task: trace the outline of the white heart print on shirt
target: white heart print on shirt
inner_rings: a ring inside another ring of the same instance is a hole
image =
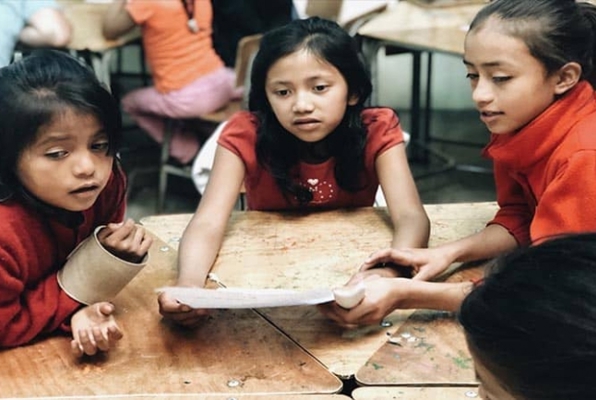
[[[332,184],[326,181],[321,181],[315,178],[310,178],[300,184],[303,187],[307,189],[313,194],[313,198],[311,203],[317,204],[321,204],[328,203],[334,199],[336,195],[335,189]]]

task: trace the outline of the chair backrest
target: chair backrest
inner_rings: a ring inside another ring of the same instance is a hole
[[[263,34],[253,34],[255,35],[246,36],[241,39],[238,44],[235,64],[236,80],[237,87],[245,85],[253,58],[258,50]]]
[[[306,6],[306,11],[305,11],[308,16],[317,16],[334,21],[337,21],[341,11],[343,0],[308,0]]]

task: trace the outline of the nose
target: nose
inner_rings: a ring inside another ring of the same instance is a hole
[[[95,171],[95,156],[90,152],[86,151],[75,155],[73,158],[73,172],[75,176],[92,176]]]
[[[314,105],[311,98],[310,94],[304,91],[300,91],[296,93],[295,100],[293,104],[292,111],[296,113],[306,113],[314,111]]]
[[[489,82],[480,78],[477,83],[473,88],[472,93],[472,97],[473,101],[477,104],[485,104],[493,100],[493,94],[492,87]]]

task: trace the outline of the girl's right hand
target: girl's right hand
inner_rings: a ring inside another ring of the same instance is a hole
[[[391,263],[399,265],[413,267],[413,280],[430,280],[445,271],[451,265],[452,261],[444,252],[437,248],[433,249],[401,249],[387,248],[376,252],[370,255],[360,267],[361,272],[377,267],[381,264],[386,263]]]
[[[179,303],[177,300],[169,296],[165,292],[161,292],[158,297],[159,309],[160,314],[166,319],[171,321],[177,324],[188,328],[192,328],[196,327],[205,321],[206,317],[208,317],[210,313],[208,309],[194,309],[187,305]]]
[[[71,317],[71,324],[73,339],[71,342],[71,350],[74,356],[79,357],[85,354],[90,356],[95,354],[99,351],[108,351],[115,343],[123,337],[122,333],[114,318],[113,313],[115,308],[110,302],[100,302],[80,309]]]
[[[121,223],[110,223],[98,232],[97,237],[104,248],[114,255],[128,262],[137,263],[141,262],[147,253],[152,243],[152,239],[142,226],[136,225],[132,219],[129,219]]]

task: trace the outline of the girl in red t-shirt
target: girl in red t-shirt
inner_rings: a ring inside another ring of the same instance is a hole
[[[243,184],[245,188],[248,208],[254,210],[312,210],[372,206],[380,182],[394,227],[392,247],[426,247],[429,235],[429,221],[421,202],[408,165],[403,134],[396,116],[392,110],[384,108],[363,109],[371,91],[371,82],[361,61],[353,39],[336,23],[314,17],[304,20],[297,20],[265,34],[252,66],[249,112],[240,112],[228,122],[219,139],[210,180],[196,212],[185,231],[180,244],[177,285],[203,287],[221,245],[226,224]],[[206,310],[193,310],[162,293],[159,298],[161,314],[187,326],[197,323]],[[397,272],[389,268],[380,268],[379,273],[394,277]]]

